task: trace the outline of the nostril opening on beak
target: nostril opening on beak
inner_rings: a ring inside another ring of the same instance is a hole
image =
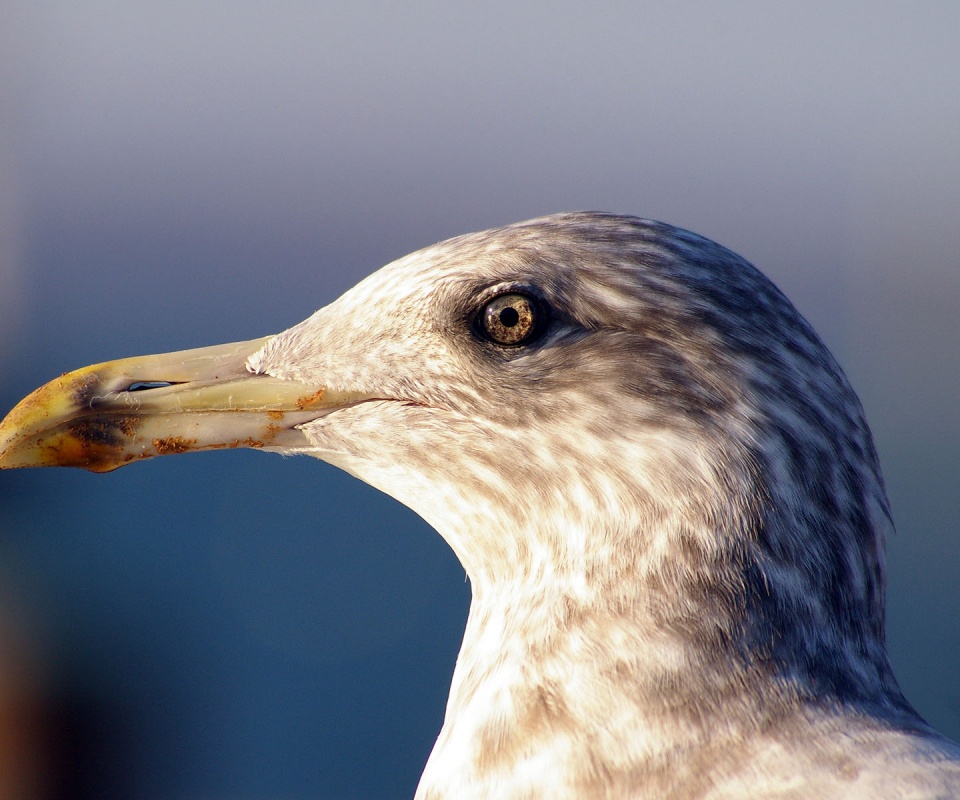
[[[123,391],[130,392],[138,392],[169,387],[177,384],[179,382],[157,381],[136,381],[129,386]]]

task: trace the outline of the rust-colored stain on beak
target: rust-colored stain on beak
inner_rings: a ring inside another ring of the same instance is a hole
[[[313,408],[323,407],[323,400],[325,392],[325,388],[320,388],[317,391],[310,395],[302,398],[298,398],[296,402],[297,407],[301,410],[307,410]]]
[[[172,436],[170,437],[156,438],[152,440],[152,444],[157,455],[179,454],[187,452],[196,447],[197,439],[186,439],[181,436]]]

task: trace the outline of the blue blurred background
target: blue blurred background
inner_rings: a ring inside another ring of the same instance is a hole
[[[62,371],[108,358],[251,338],[285,329],[383,263],[449,236],[561,210],[600,209],[659,218],[712,237],[753,261],[781,286],[834,350],[862,397],[881,452],[899,531],[889,546],[889,644],[904,691],[930,721],[960,739],[960,399],[960,4],[863,2],[488,3],[163,2],[5,0],[0,17],[0,405],[4,412],[29,391]],[[322,463],[246,451],[156,460],[106,476],[59,470],[0,473],[0,798],[410,798],[438,727],[470,597],[463,572],[441,539],[411,512]]]

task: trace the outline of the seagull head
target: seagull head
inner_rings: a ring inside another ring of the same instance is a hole
[[[891,524],[877,459],[859,402],[836,363],[807,323],[771,282],[738,256],[711,241],[663,223],[597,213],[558,215],[452,239],[412,254],[381,269],[297,326],[265,339],[98,364],[61,376],[26,398],[0,426],[0,467],[70,465],[103,472],[154,456],[235,447],[311,455],[332,463],[397,498],[431,523],[454,549],[474,585],[475,600],[508,597],[561,628],[586,614],[630,620],[627,635],[699,663],[736,661],[809,690],[864,698],[891,684],[883,643],[883,539]]]

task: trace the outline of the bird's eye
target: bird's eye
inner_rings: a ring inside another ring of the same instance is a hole
[[[511,292],[495,297],[482,308],[478,319],[480,331],[486,338],[500,345],[520,345],[531,341],[541,330],[543,321],[541,307],[534,298],[525,294]]]

